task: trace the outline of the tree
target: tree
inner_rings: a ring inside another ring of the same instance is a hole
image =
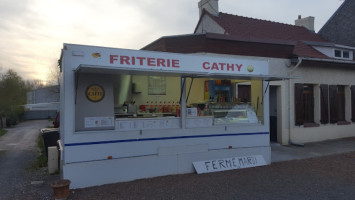
[[[34,90],[39,89],[45,87],[45,85],[44,81],[37,79],[33,80],[26,80],[25,85],[26,83],[26,88],[29,90]]]
[[[53,65],[53,66],[48,75],[48,77],[47,84],[50,85],[60,85],[61,73],[59,64],[59,60],[58,62],[58,65]]]
[[[5,74],[1,75],[0,80],[0,117],[6,117],[7,125],[15,125],[20,119],[24,112],[24,108],[23,105],[26,104],[26,94],[28,90],[24,81],[16,72],[12,70],[8,70]]]
[[[57,61],[58,65],[53,65],[53,66],[48,74],[47,85],[50,86],[58,86],[56,87],[52,87],[51,93],[60,93],[60,89],[61,73],[59,64],[59,60],[58,63]]]

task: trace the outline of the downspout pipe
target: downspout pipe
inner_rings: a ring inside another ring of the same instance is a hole
[[[291,93],[292,89],[291,84],[291,79],[288,80],[289,90],[289,100],[288,109],[289,117],[288,115],[289,121],[289,144],[292,145],[303,147],[304,147],[304,144],[302,143],[296,143],[291,140],[291,124],[292,126],[291,117],[291,103],[290,105],[291,99]],[[290,70],[288,73],[289,76],[300,66],[303,60],[300,56],[298,59],[298,60],[297,64],[291,69]]]
[[[300,66],[303,60],[303,59],[304,58],[300,57],[299,56],[297,64],[291,69],[290,70],[288,73],[289,76]]]

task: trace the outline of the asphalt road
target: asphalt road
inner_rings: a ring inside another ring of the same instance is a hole
[[[7,134],[6,134],[0,138],[0,199],[14,199],[14,196],[18,195],[23,192],[26,185],[30,184],[31,180],[28,180],[28,169],[36,159],[37,151],[36,141],[38,136],[40,132],[40,128],[43,128],[48,126],[52,123],[47,120],[36,120],[32,121],[28,121],[21,123],[13,128],[9,128]]]

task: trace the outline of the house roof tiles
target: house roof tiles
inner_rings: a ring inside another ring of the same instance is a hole
[[[204,12],[208,15],[222,27],[226,30],[227,34],[247,38],[252,37],[262,39],[272,39],[294,41],[301,41],[299,40],[309,41],[326,42],[326,40],[319,35],[315,33],[310,31],[303,27],[291,25],[269,21],[251,18],[228,14],[220,12],[218,16],[212,15],[208,12]]]
[[[193,35],[184,35],[168,37],[163,37],[143,48],[145,49],[184,53],[201,52],[208,52],[229,54],[238,55],[261,56],[268,57],[289,58],[300,57],[313,59],[321,59],[336,60],[316,50],[313,46],[328,46],[334,44],[326,40],[322,36],[303,27],[275,22],[233,15],[220,12],[218,16],[211,14],[204,10],[197,25]],[[224,34],[211,33],[197,34],[200,26],[205,16],[209,17],[213,20],[225,31]]]
[[[258,42],[262,41],[264,42],[273,43],[276,41],[284,43],[294,43],[294,55],[301,57],[326,58],[330,58],[315,49],[310,45],[306,42],[311,42],[328,43],[328,41],[318,34],[307,29],[303,27],[275,22],[239,16],[220,12],[218,16],[213,15],[206,11],[204,11],[203,15],[208,15],[212,19],[220,26],[225,30],[225,34],[229,35],[229,37],[240,38],[238,39],[253,42]]]

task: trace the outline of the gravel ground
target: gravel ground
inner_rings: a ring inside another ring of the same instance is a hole
[[[92,200],[103,199],[107,200],[148,199],[190,199],[262,199],[266,200],[285,199],[291,200],[308,199],[334,200],[335,199],[354,199],[355,193],[355,152],[346,153],[322,157],[274,163],[268,166],[205,174],[188,174],[167,176],[148,179],[144,179],[123,183],[119,183],[81,189],[72,190],[68,199],[79,200]],[[45,167],[37,171],[27,170],[23,177],[23,181],[16,186],[16,191],[9,199],[27,200],[54,199],[50,183],[59,179],[59,175],[48,175]]]
[[[8,199],[15,200],[50,200],[54,199],[53,194],[53,192],[50,186],[50,184],[56,180],[59,180],[59,175],[49,175],[47,169],[48,168],[42,168],[38,170],[27,169],[23,175],[21,182],[20,182],[15,186],[16,188],[16,192],[13,192]],[[1,196],[0,199],[2,199]]]
[[[198,175],[194,174],[175,175],[134,181],[125,183],[110,184],[102,186],[72,190],[69,199],[83,199],[87,200],[92,199],[175,199],[271,199],[298,199],[320,199],[324,200],[345,199],[355,199],[355,152],[342,154],[315,158],[274,163],[269,166]]]
[[[59,179],[59,175],[48,175],[46,168],[34,171],[30,169],[39,154],[36,143],[39,133],[39,129],[47,126],[52,123],[47,120],[36,120],[32,121],[23,122],[12,128],[7,129],[8,133],[0,137],[0,200],[33,199],[52,199],[53,194],[48,183],[53,181]]]
[[[355,151],[351,152],[314,158],[273,163],[269,166],[197,175],[193,174],[176,175],[144,179],[123,183],[119,183],[81,189],[72,190],[68,199],[79,200],[91,200],[102,199],[106,200],[149,199],[183,199],[256,199],[271,200],[284,199],[290,200],[309,199],[333,200],[338,199],[355,199]],[[37,137],[37,127],[28,128],[29,124],[22,124],[0,139],[0,200],[29,200],[54,199],[50,184],[59,179],[59,175],[48,175],[47,168],[33,171],[27,168],[34,162],[38,153],[30,141]],[[13,137],[16,133],[20,137]],[[42,126],[40,121],[38,126]]]

